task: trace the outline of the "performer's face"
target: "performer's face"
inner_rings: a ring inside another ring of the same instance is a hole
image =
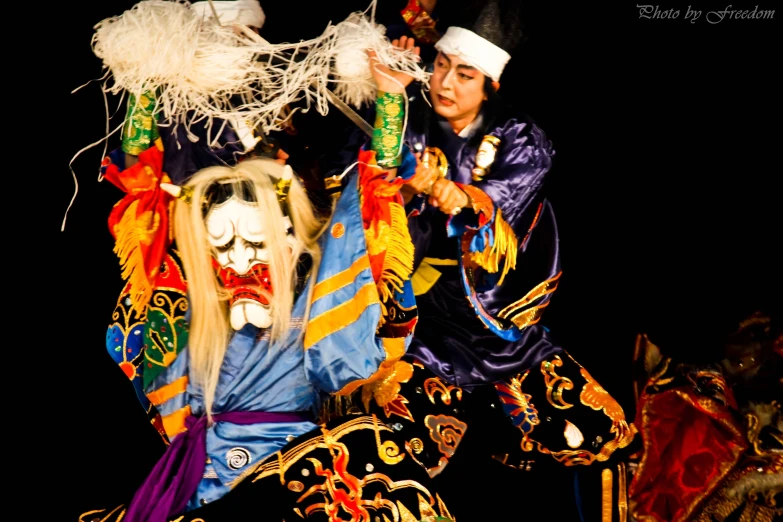
[[[213,265],[222,284],[231,294],[230,303],[230,318],[232,327],[238,331],[247,323],[251,323],[260,328],[270,327],[272,320],[271,299],[273,291],[269,271],[269,252],[260,211],[254,203],[232,196],[230,199],[213,207],[206,216],[206,224],[209,242],[214,248]],[[295,241],[293,235],[288,234],[289,241]],[[286,226],[291,226],[287,217]]]
[[[430,80],[432,104],[436,113],[451,121],[461,120],[465,125],[471,122],[478,114],[482,104],[487,97],[484,91],[485,76],[474,67],[468,64],[456,55],[446,54],[440,52],[435,60],[433,73]]]

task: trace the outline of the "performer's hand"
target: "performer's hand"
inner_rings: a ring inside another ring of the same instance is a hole
[[[393,71],[388,67],[379,62],[377,58],[377,54],[373,49],[368,49],[367,52],[370,63],[370,68],[378,90],[390,93],[404,93],[406,87],[412,82],[413,77],[405,72]],[[415,39],[403,35],[399,40],[397,39],[392,40],[392,45],[397,48],[412,51],[416,56],[420,56],[420,48],[415,45]]]
[[[415,195],[423,192],[429,194],[434,183],[440,176],[440,169],[435,165],[427,165],[419,160],[414,176],[401,187]],[[416,158],[420,160],[421,156],[420,152],[415,154]]]
[[[454,215],[459,212],[461,209],[469,204],[469,200],[467,194],[453,182],[444,178],[441,178],[435,181],[430,192],[429,204],[439,209],[447,214]],[[458,207],[460,210],[455,211]]]
[[[286,160],[291,156],[281,149],[278,149],[276,159],[274,159],[275,162],[279,164],[284,166],[286,164]]]

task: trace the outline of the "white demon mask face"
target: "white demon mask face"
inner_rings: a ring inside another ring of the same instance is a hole
[[[267,235],[265,232],[261,212],[254,202],[245,201],[234,195],[227,200],[212,207],[206,218],[206,225],[209,243],[214,247],[213,265],[222,284],[231,294],[230,303],[230,322],[233,329],[239,330],[249,322],[259,328],[266,328],[272,325],[272,300],[273,290],[270,277],[269,264],[270,254]],[[285,246],[293,250],[296,240],[293,234],[290,219],[285,215],[284,224],[288,242]]]

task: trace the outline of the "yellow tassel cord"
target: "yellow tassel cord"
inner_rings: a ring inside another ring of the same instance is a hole
[[[151,297],[153,288],[144,269],[144,261],[141,249],[141,243],[143,239],[149,232],[136,218],[136,212],[138,205],[138,201],[134,201],[128,208],[115,228],[116,242],[114,251],[120,259],[123,280],[130,282],[131,286],[130,298],[134,309],[140,314],[144,313],[145,308]]]
[[[498,286],[502,284],[507,273],[516,267],[516,262],[518,246],[518,240],[513,230],[510,226],[502,217],[500,208],[498,208],[495,219],[494,240],[494,244],[485,248],[483,252],[471,252],[470,257],[471,261],[482,267],[490,273],[494,273],[498,272],[500,259],[505,257],[505,261],[502,274],[497,284]]]
[[[389,299],[397,292],[402,292],[404,281],[410,280],[413,270],[413,244],[407,224],[407,219],[404,207],[397,203],[389,203],[391,222],[389,228],[383,267],[377,286],[381,302],[382,314],[379,326],[383,325],[388,312],[384,304]]]

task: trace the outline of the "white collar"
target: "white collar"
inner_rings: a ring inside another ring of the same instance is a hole
[[[480,127],[483,122],[483,117],[481,111],[471,123],[470,123],[457,134],[463,138],[471,138]]]

